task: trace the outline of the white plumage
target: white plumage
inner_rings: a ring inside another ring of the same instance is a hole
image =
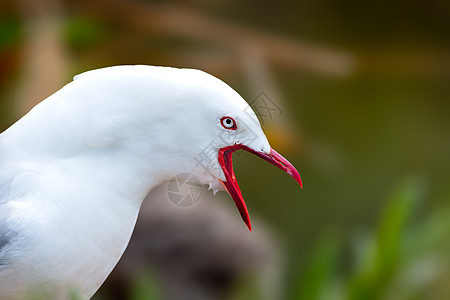
[[[21,119],[0,135],[0,299],[22,299],[30,294],[41,296],[45,299],[65,299],[73,290],[84,298],[90,298],[101,285],[122,255],[130,238],[142,201],[152,188],[180,173],[193,173],[204,184],[208,184],[215,190],[229,190],[245,220],[246,209],[231,167],[231,154],[237,146],[258,155],[283,169],[300,182],[297,171],[284,159],[271,149],[255,115],[246,102],[229,86],[209,74],[196,70],[146,66],[117,66],[87,72],[77,76],[73,81],[39,104]],[[213,162],[199,163],[200,153],[216,153]],[[236,122],[237,129],[228,129],[221,120],[224,116]]]

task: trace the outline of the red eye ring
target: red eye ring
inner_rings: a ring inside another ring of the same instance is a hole
[[[226,117],[222,117],[220,120],[221,125],[226,129],[231,130],[236,130],[237,128],[237,126],[235,121],[232,117],[224,116]]]

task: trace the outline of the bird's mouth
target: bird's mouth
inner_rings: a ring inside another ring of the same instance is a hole
[[[293,165],[286,159],[274,150],[273,149],[268,153],[256,151],[242,144],[235,144],[235,145],[226,147],[219,149],[218,158],[219,163],[224,173],[226,181],[221,181],[233,199],[238,209],[243,220],[251,232],[251,226],[249,214],[233,170],[232,157],[233,152],[241,149],[254,154],[286,172],[294,178],[300,185],[302,188],[302,183],[300,175]]]

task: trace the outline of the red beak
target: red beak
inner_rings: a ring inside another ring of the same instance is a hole
[[[225,175],[226,181],[222,182],[233,199],[238,209],[243,220],[251,232],[251,226],[249,214],[241,192],[234,174],[232,163],[232,154],[237,150],[242,149],[258,156],[284,171],[290,175],[299,183],[301,188],[303,185],[299,173],[291,163],[274,150],[272,148],[270,154],[256,151],[242,144],[237,144],[235,145],[226,147],[219,149],[218,156],[218,160]]]

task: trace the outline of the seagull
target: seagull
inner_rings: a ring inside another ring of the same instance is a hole
[[[271,148],[254,112],[241,96],[225,83],[213,76],[200,70],[138,65],[134,66],[115,66],[85,72],[37,105],[33,109],[0,135],[0,299],[68,299],[74,295],[81,299],[90,299],[108,276],[122,255],[130,239],[142,202],[153,188],[179,174],[189,173],[215,192],[225,190],[231,195],[243,220],[251,231],[250,218],[233,170],[232,155],[237,149],[250,152],[288,173],[302,186],[300,175],[291,163]]]

